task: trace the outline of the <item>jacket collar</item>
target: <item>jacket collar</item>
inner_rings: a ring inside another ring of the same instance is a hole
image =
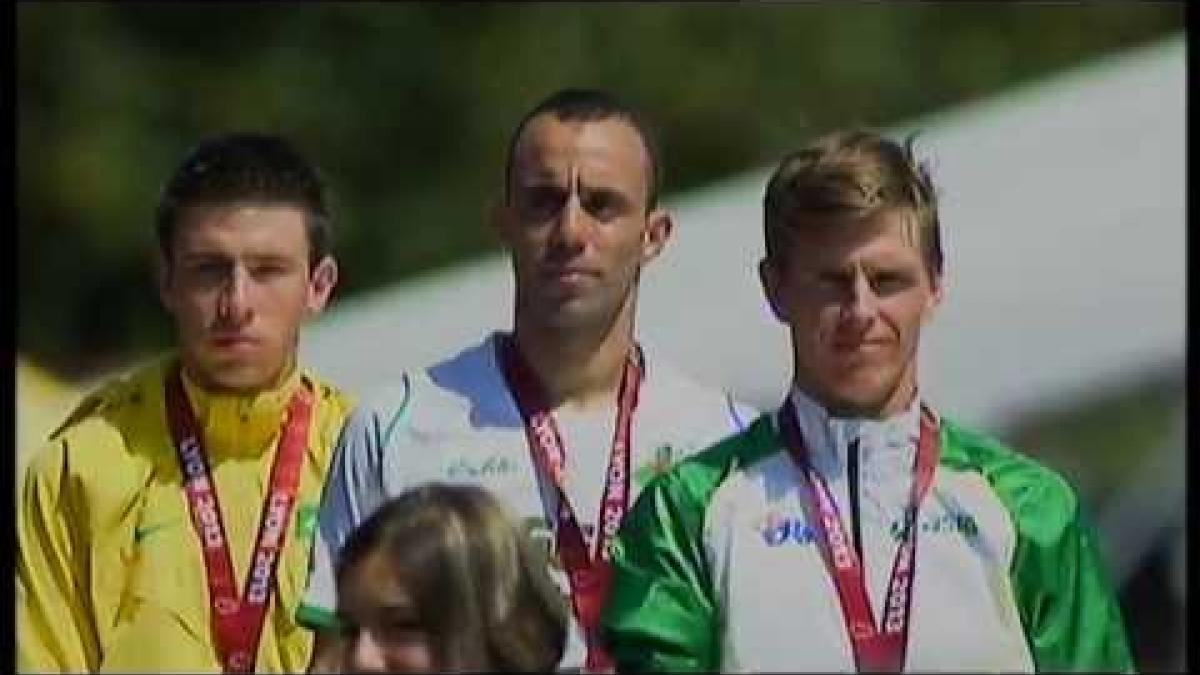
[[[275,388],[249,394],[230,394],[213,392],[203,388],[182,372],[183,387],[203,435],[205,449],[211,457],[230,456],[258,456],[274,445],[280,433],[285,410],[291,400],[291,396],[302,384],[302,372],[295,366],[285,380]]]
[[[793,386],[789,394],[797,415],[797,422],[815,467],[825,473],[830,471],[841,473],[846,465],[848,448],[853,440],[858,439],[860,459],[864,464],[882,459],[894,459],[904,462],[911,462],[919,434],[920,424],[920,396],[916,396],[906,409],[885,419],[831,416],[827,409],[810,396]]]

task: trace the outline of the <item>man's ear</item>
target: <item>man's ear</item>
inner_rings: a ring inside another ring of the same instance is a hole
[[[308,293],[306,301],[306,314],[311,317],[320,313],[325,308],[338,281],[339,272],[335,257],[326,254],[318,263],[311,272],[308,284]]]
[[[773,314],[778,321],[786,323],[781,294],[781,287],[780,272],[768,258],[764,257],[758,262],[758,272],[764,295]]]
[[[504,246],[508,249],[508,234],[510,230],[509,225],[513,217],[511,207],[501,197],[494,197],[485,208],[485,219],[489,227]]]
[[[152,264],[156,287],[160,301],[169,313],[173,313],[174,307],[173,297],[171,293],[172,273],[170,263],[160,249],[153,257]]]
[[[930,275],[931,292],[929,297],[926,302],[922,312],[922,322],[926,323],[931,320],[944,298],[945,282],[945,278],[943,274]]]
[[[673,220],[669,212],[664,208],[656,208],[648,214],[645,228],[643,232],[643,240],[642,263],[645,264],[656,258],[662,252],[670,238],[673,231]]]

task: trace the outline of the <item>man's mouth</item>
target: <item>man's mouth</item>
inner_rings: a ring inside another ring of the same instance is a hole
[[[597,276],[597,273],[593,270],[581,267],[556,267],[552,268],[544,268],[542,274],[543,278],[555,282],[570,284],[575,284],[582,283]]]
[[[832,348],[834,353],[839,356],[847,358],[864,358],[882,353],[887,347],[887,342],[876,340],[848,340],[846,341],[836,341],[832,343]]]
[[[258,342],[257,338],[247,335],[233,334],[235,335],[217,335],[212,337],[210,341],[214,346],[220,349],[228,349],[245,348],[255,346]]]

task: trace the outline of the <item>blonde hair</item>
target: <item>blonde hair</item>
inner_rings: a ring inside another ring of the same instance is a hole
[[[807,146],[784,157],[769,180],[764,197],[764,229],[767,259],[777,264],[781,263],[786,240],[791,231],[804,225],[805,216],[839,214],[867,217],[883,209],[898,208],[910,210],[928,270],[935,279],[943,272],[943,258],[935,190],[926,165],[916,161],[913,147],[915,136],[910,136],[901,145],[871,130],[855,129],[837,131],[819,137]]]
[[[351,534],[338,556],[337,575],[339,587],[358,564],[374,553],[383,554],[400,571],[416,606],[419,621],[429,633],[440,671],[553,671],[561,658],[565,643],[568,612],[563,596],[548,576],[546,557],[533,546],[507,509],[489,493],[479,486],[430,483],[410,489],[383,505]]]

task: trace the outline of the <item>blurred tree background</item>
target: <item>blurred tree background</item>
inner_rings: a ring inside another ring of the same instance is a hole
[[[497,193],[507,135],[526,108],[562,85],[608,87],[644,110],[658,128],[666,162],[667,194],[769,163],[813,133],[852,122],[883,127],[1182,30],[1184,3],[972,3],[718,4],[24,3],[17,6],[18,350],[69,379],[91,376],[171,343],[170,325],[158,306],[153,284],[153,211],[161,184],[186,151],[202,136],[233,128],[267,129],[289,135],[324,170],[334,198],[343,297],[490,250],[496,245],[481,220],[488,202]]]

